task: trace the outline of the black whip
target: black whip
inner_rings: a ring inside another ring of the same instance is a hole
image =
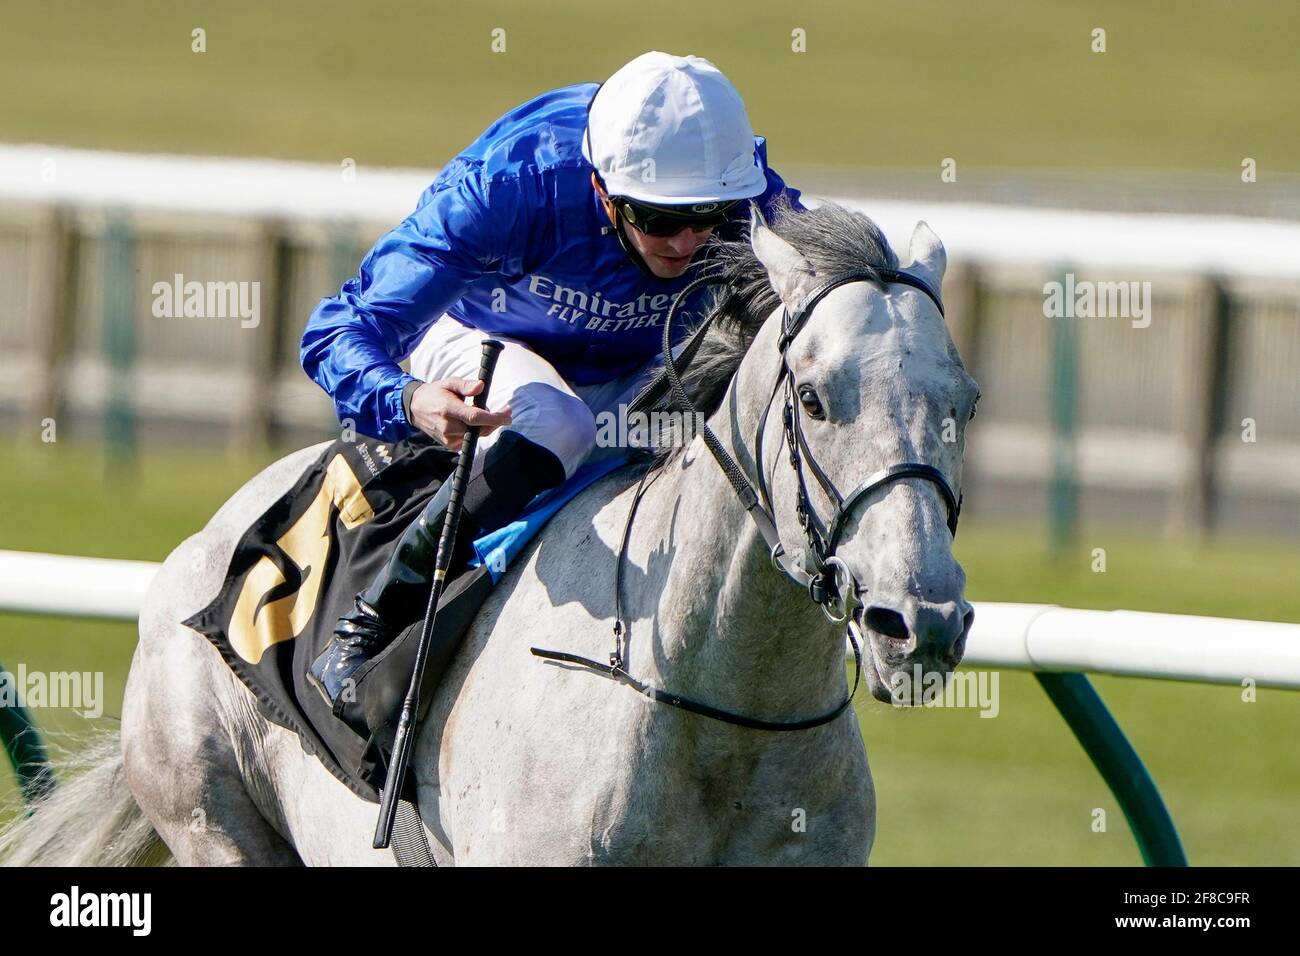
[[[373,842],[373,848],[384,849],[390,845],[398,802],[403,788],[414,742],[420,690],[437,615],[437,611],[453,549],[463,503],[463,497],[476,450],[479,427],[469,426],[465,435],[452,479],[452,488],[439,540],[430,596],[416,653],[411,681],[404,700],[381,798],[380,811]],[[471,406],[485,408],[495,366],[503,345],[498,340],[488,339],[483,342],[479,378],[484,383],[481,392],[467,400]]]

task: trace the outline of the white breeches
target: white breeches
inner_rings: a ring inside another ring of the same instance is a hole
[[[630,401],[662,365],[662,356],[654,356],[635,372],[613,381],[587,386],[574,386],[564,380],[550,363],[519,341],[467,327],[445,314],[432,325],[411,355],[411,374],[426,382],[450,377],[477,378],[480,369],[483,340],[493,336],[503,343],[490,387],[487,407],[495,412],[510,404],[513,422],[508,428],[553,452],[563,464],[567,479],[594,454],[605,451],[597,448],[597,415],[622,413],[619,407]],[[502,432],[500,428],[479,441],[474,465],[481,466],[482,456]]]

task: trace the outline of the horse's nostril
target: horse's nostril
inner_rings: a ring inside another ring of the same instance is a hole
[[[964,614],[962,619],[963,625],[963,633],[968,633],[973,623],[975,612],[973,606]]]
[[[895,610],[880,606],[872,605],[865,613],[865,622],[870,629],[885,636],[898,640],[907,640],[909,636],[908,628],[902,614]]]

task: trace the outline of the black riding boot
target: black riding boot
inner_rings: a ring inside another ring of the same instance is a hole
[[[308,679],[333,707],[352,677],[397,635],[426,612],[438,543],[452,487],[449,478],[402,535],[389,561],[367,588],[357,595],[352,609],[341,618],[328,645],[309,668]],[[467,485],[447,580],[459,574],[473,554],[472,541],[512,521],[534,496],[564,481],[564,468],[553,452],[508,429],[485,454],[483,471]]]

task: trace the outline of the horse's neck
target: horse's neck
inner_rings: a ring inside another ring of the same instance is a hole
[[[647,612],[658,623],[652,636],[632,642],[633,664],[643,672],[653,672],[665,688],[721,708],[771,720],[797,720],[822,713],[837,705],[844,692],[844,641],[834,635],[821,612],[802,591],[774,568],[762,537],[707,448],[700,438],[653,483],[641,507],[662,517],[659,544],[671,557],[661,595],[646,594]],[[741,463],[749,457],[738,449],[752,442],[761,400],[736,400],[734,388],[708,423],[723,444]],[[749,437],[736,442],[735,429]],[[779,408],[773,413],[779,433]]]

